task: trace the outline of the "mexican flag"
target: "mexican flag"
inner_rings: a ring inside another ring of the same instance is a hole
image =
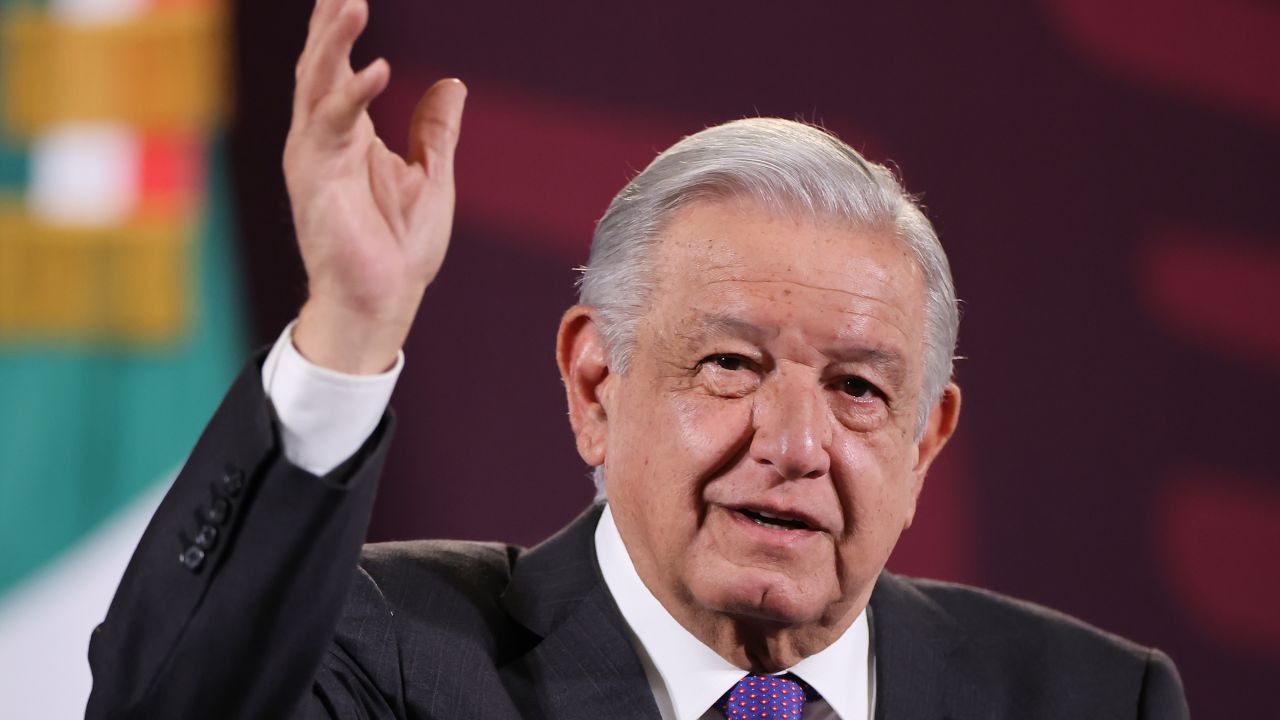
[[[245,356],[225,166],[218,133],[226,108],[227,25],[224,0],[0,0],[0,684],[0,716],[18,718],[82,718],[90,686],[87,652],[89,633],[102,618],[129,556],[157,503]]]

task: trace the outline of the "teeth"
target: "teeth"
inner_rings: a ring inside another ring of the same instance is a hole
[[[806,522],[798,520],[784,517],[761,511],[749,510],[744,510],[739,511],[748,517],[758,524],[766,527],[792,529],[810,529]]]

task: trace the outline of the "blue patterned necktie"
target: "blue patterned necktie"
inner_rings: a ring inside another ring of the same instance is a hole
[[[800,720],[806,701],[816,699],[816,693],[807,685],[794,676],[788,674],[783,676],[761,675],[748,675],[738,682],[716,705],[727,720]]]

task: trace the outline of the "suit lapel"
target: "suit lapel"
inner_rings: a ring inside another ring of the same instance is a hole
[[[594,533],[602,507],[596,504],[554,537],[524,554],[519,560],[501,603],[512,616],[541,639],[532,650],[503,667],[501,672],[514,700],[526,716],[558,719],[611,717],[656,720],[660,717],[642,667],[631,644],[624,622],[599,574],[595,556]]]
[[[925,595],[903,579],[885,571],[880,576],[870,602],[874,649],[876,684],[876,720],[961,720],[972,715],[963,707],[972,694],[953,664],[953,653],[964,641],[964,632],[952,617]]]
[[[531,650],[501,667],[501,674],[514,700],[526,718],[564,719],[609,717],[659,720],[660,716],[622,617],[600,576],[595,557],[594,534],[602,506],[594,505],[559,533],[521,556],[501,602],[509,614],[540,639]],[[876,676],[876,720],[966,720],[975,716],[970,701],[977,699],[961,668],[954,667],[953,653],[966,641],[963,630],[950,615],[909,582],[886,571],[881,574],[870,601]]]

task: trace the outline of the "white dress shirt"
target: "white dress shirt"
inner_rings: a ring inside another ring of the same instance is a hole
[[[596,554],[601,573],[626,622],[663,720],[717,720],[724,717],[712,706],[746,674],[702,643],[670,615],[639,578],[618,532],[610,510],[606,504],[595,533]],[[803,720],[869,720],[872,716],[874,670],[867,613],[863,611],[841,637],[825,649],[800,661],[789,670],[816,689],[822,700],[806,704]]]
[[[284,455],[291,463],[316,475],[325,475],[355,454],[374,431],[387,406],[405,359],[402,352],[391,369],[379,375],[352,375],[321,368],[304,359],[292,344],[292,322],[273,346],[262,368],[262,384],[280,423]],[[718,655],[679,624],[651,593],[638,576],[606,504],[595,533],[597,561],[603,577],[622,614],[663,720],[718,720],[723,716],[712,707],[745,673]],[[868,617],[865,610],[842,636],[826,649],[806,658],[789,670],[817,690],[822,699],[807,705],[802,720],[870,720],[874,714],[874,662]]]
[[[262,380],[266,396],[270,399],[281,427],[282,443],[285,456],[291,463],[316,475],[325,475],[355,454],[374,431],[386,409],[404,363],[403,351],[399,353],[391,370],[375,375],[354,375],[332,371],[312,364],[297,351],[291,339],[295,321],[287,326],[270,351],[262,367]]]

